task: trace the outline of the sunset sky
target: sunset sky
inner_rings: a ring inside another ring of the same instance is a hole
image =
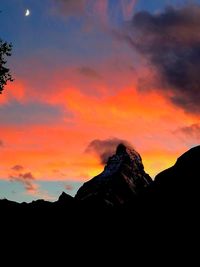
[[[0,197],[22,202],[42,198],[55,201],[63,190],[73,196],[80,185],[102,171],[103,165],[101,156],[102,150],[114,153],[114,147],[122,140],[129,142],[141,154],[146,172],[153,177],[162,170],[174,164],[178,156],[190,148],[199,144],[200,132],[200,89],[200,1],[162,0],[20,0],[0,0],[0,38],[13,44],[13,51],[8,63],[15,81],[8,84],[0,97]],[[26,9],[30,9],[30,16],[25,16]]]

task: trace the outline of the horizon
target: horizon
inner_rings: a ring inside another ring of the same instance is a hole
[[[132,145],[142,158],[145,170],[153,178],[161,171],[174,165],[178,157],[191,148],[199,145],[200,129],[200,112],[199,108],[200,94],[198,88],[200,80],[198,73],[200,66],[200,38],[198,34],[200,27],[200,1],[168,0],[163,1],[157,0],[148,1],[142,0],[80,0],[75,3],[73,0],[2,0],[0,6],[0,39],[13,44],[12,54],[7,63],[15,81],[8,83],[0,96],[0,199],[6,198],[19,202],[28,202],[42,198],[52,201],[56,200],[63,191],[73,196],[82,184],[102,172],[108,157],[114,153],[117,145],[122,142]]]

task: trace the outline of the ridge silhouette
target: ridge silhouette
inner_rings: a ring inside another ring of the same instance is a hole
[[[79,190],[74,198],[63,192],[56,202],[50,202],[42,200],[33,201],[29,204],[25,203],[21,204],[6,200],[0,200],[1,229],[6,229],[5,234],[10,236],[9,243],[14,240],[23,240],[23,247],[30,243],[30,236],[40,248],[41,253],[44,254],[44,245],[49,249],[45,260],[49,258],[49,251],[58,258],[64,259],[59,253],[69,251],[76,255],[73,261],[79,258],[82,252],[81,262],[85,260],[87,264],[95,254],[95,263],[92,259],[93,266],[100,257],[105,263],[109,257],[112,263],[121,257],[124,266],[129,266],[129,263],[144,262],[158,262],[161,267],[163,261],[168,260],[172,263],[175,257],[179,262],[183,255],[188,255],[189,249],[195,249],[197,242],[193,241],[194,237],[198,242],[199,224],[198,214],[199,208],[199,176],[200,146],[192,149],[179,157],[175,165],[157,175],[154,181],[145,173],[140,155],[134,149],[119,145],[115,154],[109,160],[102,173],[84,184]],[[56,245],[52,247],[52,240],[56,240]],[[160,263],[159,255],[163,258]],[[115,182],[114,177],[119,181]],[[190,258],[190,262],[195,258]]]
[[[148,221],[151,216],[151,225],[158,221],[172,220],[196,216],[199,202],[200,146],[194,147],[179,157],[175,165],[157,175],[154,181],[151,178],[144,170],[141,157],[134,149],[119,143],[114,155],[109,158],[103,172],[84,184],[78,191],[74,198],[63,192],[57,201],[51,202],[40,200],[34,201],[28,204],[24,203],[19,204],[5,199],[0,201],[0,210],[2,215],[4,212],[8,215],[14,216],[15,211],[23,217],[27,214],[33,218],[41,217],[42,218],[60,218],[70,220],[76,218],[88,220],[97,217],[98,219],[103,215],[116,218],[115,216],[122,218],[125,220],[128,218],[141,225],[144,221]]]

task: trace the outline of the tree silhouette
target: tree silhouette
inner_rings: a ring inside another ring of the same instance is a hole
[[[3,90],[5,85],[6,85],[8,81],[13,81],[13,79],[10,73],[10,69],[6,68],[5,65],[7,63],[6,58],[7,56],[11,56],[12,46],[12,44],[7,43],[0,39],[0,94],[1,94]]]

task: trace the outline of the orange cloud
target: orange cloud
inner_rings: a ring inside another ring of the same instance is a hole
[[[0,100],[0,105],[7,103],[12,99],[19,100],[17,101],[22,101],[26,96],[26,92],[24,83],[20,80],[17,80],[17,81],[10,83],[7,84],[3,94],[1,95]]]
[[[186,123],[190,124],[194,123],[197,119],[186,114],[180,109],[176,108],[166,100],[165,96],[159,95],[154,92],[148,93],[138,93],[136,89],[130,87],[122,90],[112,95],[107,95],[99,97],[85,94],[76,89],[64,89],[55,93],[54,97],[50,96],[46,101],[58,105],[62,104],[64,109],[68,109],[74,115],[69,119],[63,117],[63,121],[56,124],[43,126],[39,125],[27,125],[4,127],[1,130],[1,139],[4,140],[4,147],[1,148],[0,157],[1,167],[0,172],[0,176],[7,178],[8,170],[13,166],[19,164],[26,166],[33,171],[36,179],[43,180],[85,180],[97,174],[103,169],[98,157],[84,153],[85,149],[92,140],[96,139],[106,139],[110,137],[115,137],[127,140],[133,144],[137,150],[141,153],[147,170],[151,175],[155,175],[159,171],[173,163],[178,155],[188,148],[174,133],[174,129],[180,128]],[[62,175],[54,172],[55,168],[61,170]]]
[[[47,77],[48,69],[44,72],[43,68],[34,68],[40,71],[37,84],[27,75],[25,80],[20,80],[20,77],[16,77],[16,81],[7,89],[0,99],[0,107],[10,102],[14,99],[19,103],[23,104],[25,114],[31,114],[26,111],[30,103],[39,101],[45,105],[61,108],[60,119],[55,119],[49,124],[45,124],[35,121],[27,124],[27,120],[20,124],[2,124],[0,138],[3,142],[0,151],[0,178],[7,179],[11,167],[18,165],[26,166],[34,175],[37,180],[87,180],[102,171],[102,165],[97,155],[83,153],[93,139],[104,140],[110,138],[117,138],[129,141],[142,156],[146,170],[153,176],[163,169],[171,165],[180,154],[189,148],[187,142],[175,131],[189,125],[197,124],[200,118],[196,115],[187,114],[180,108],[175,107],[168,99],[162,90],[144,92],[137,90],[137,73],[130,68],[126,55],[124,57],[125,67],[121,66],[117,60],[108,59],[107,67],[102,63],[95,67],[84,65],[78,68],[74,66],[63,70],[56,69],[53,75],[42,83],[42,77]],[[41,116],[51,116],[51,114],[46,114],[41,110]],[[145,70],[141,70],[139,75],[146,74]],[[55,169],[60,171],[55,173]]]

